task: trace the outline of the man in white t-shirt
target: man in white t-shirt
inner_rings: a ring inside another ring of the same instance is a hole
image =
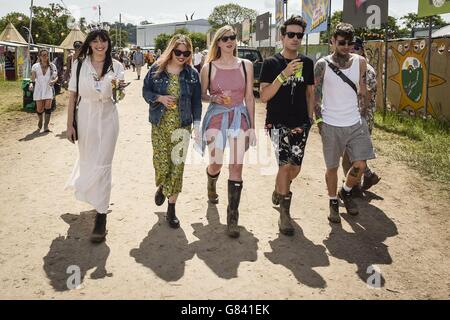
[[[193,64],[194,62],[194,66],[197,70],[200,73],[202,65],[202,61],[203,55],[199,52],[199,48],[197,47],[196,46],[195,51],[193,59],[194,58]]]
[[[315,67],[315,109],[316,119],[322,139],[324,156],[327,169],[326,180],[330,201],[330,214],[328,218],[332,223],[340,223],[339,206],[337,195],[338,171],[340,159],[346,151],[352,165],[348,173],[344,184],[338,194],[345,206],[348,214],[356,216],[359,212],[352,195],[352,188],[359,184],[367,165],[367,160],[374,159],[375,156],[368,126],[365,117],[367,110],[367,62],[363,57],[350,53],[354,43],[354,29],[352,25],[345,23],[337,24],[332,40],[334,50],[333,54],[319,60]]]

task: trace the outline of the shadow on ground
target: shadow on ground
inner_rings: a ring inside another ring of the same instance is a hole
[[[106,262],[110,253],[110,249],[105,242],[98,244],[94,244],[90,242],[90,236],[93,228],[96,211],[91,211],[87,212],[83,212],[79,215],[66,213],[60,217],[70,226],[66,236],[60,236],[53,240],[48,253],[44,258],[44,270],[51,284],[56,291],[65,291],[70,290],[68,284],[73,283],[73,271],[72,266],[79,267],[81,284],[89,270],[96,268],[90,275],[90,279],[100,279],[113,276],[108,274],[106,268]]]
[[[178,281],[184,276],[186,261],[191,260],[194,256],[194,252],[190,249],[186,235],[182,228],[174,229],[170,228],[166,221],[164,212],[157,212],[158,221],[149,232],[147,236],[141,243],[139,247],[130,251],[130,255],[135,258],[136,262],[139,263],[152,270],[157,276],[166,281]]]
[[[267,259],[273,263],[281,265],[290,270],[298,281],[303,284],[313,288],[326,288],[326,282],[320,274],[312,269],[316,267],[325,267],[330,265],[328,257],[326,253],[326,248],[322,245],[317,245],[305,237],[302,229],[294,220],[293,224],[296,233],[292,237],[286,236],[280,233],[278,238],[269,242],[273,252],[268,252],[264,253]],[[276,208],[277,212],[281,209]]]
[[[219,214],[216,205],[208,204],[207,215],[206,213],[207,224],[197,223],[191,225],[194,229],[194,235],[199,239],[190,245],[191,248],[197,255],[215,274],[221,278],[228,279],[237,278],[238,271],[240,263],[246,261],[253,262],[257,261],[258,239],[255,238],[253,234],[246,230],[244,227],[240,226],[240,237],[236,239],[229,238],[226,233],[226,225],[221,224]]]
[[[351,226],[353,232],[348,232],[342,228],[341,224],[330,224],[332,228],[328,238],[323,242],[333,257],[344,260],[357,266],[357,273],[359,277],[363,282],[367,283],[369,279],[374,273],[369,267],[383,265],[389,265],[393,262],[387,246],[383,243],[386,239],[397,235],[398,231],[395,224],[383,211],[367,202],[357,200],[360,213],[358,216],[350,216],[345,213],[341,214],[342,218]],[[380,285],[383,287],[386,283],[382,273],[382,266],[381,271]],[[372,193],[368,196],[376,198]]]

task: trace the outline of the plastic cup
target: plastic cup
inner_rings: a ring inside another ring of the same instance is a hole
[[[231,91],[229,90],[225,90],[223,93],[223,100],[225,105],[231,105],[232,100],[231,97]]]
[[[295,73],[295,77],[297,78],[301,78],[303,75],[303,62],[300,62],[296,69]]]

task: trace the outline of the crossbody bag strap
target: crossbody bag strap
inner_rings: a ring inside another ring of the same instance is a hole
[[[247,83],[247,72],[244,61],[242,59],[242,66],[245,78],[245,84],[244,97],[246,93]]]
[[[80,59],[78,59],[78,61],[76,73],[76,87],[77,101],[76,105],[77,107],[80,102],[81,98],[79,95],[79,83],[80,73],[82,65],[82,60]],[[74,109],[74,113],[76,108],[76,106]]]
[[[357,95],[358,93],[358,91],[356,86],[353,81],[352,81],[335,65],[332,62],[325,58],[324,60],[326,61],[328,65],[333,71],[337,75],[354,90]]]
[[[211,95],[211,80],[212,66],[212,62],[209,62],[208,80],[208,90]]]

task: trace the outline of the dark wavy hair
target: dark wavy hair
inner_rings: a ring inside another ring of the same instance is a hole
[[[83,60],[85,59],[93,53],[90,45],[95,39],[99,38],[103,41],[108,41],[108,48],[106,52],[105,60],[101,76],[102,77],[111,70],[113,70],[112,53],[112,48],[111,39],[107,31],[102,29],[98,29],[100,30],[95,30],[89,33],[81,48],[78,59]]]
[[[306,20],[301,16],[299,15],[292,15],[291,17],[284,22],[280,29],[280,31],[283,36],[286,34],[287,26],[292,25],[297,25],[303,28],[303,32],[306,30],[307,24]]]

